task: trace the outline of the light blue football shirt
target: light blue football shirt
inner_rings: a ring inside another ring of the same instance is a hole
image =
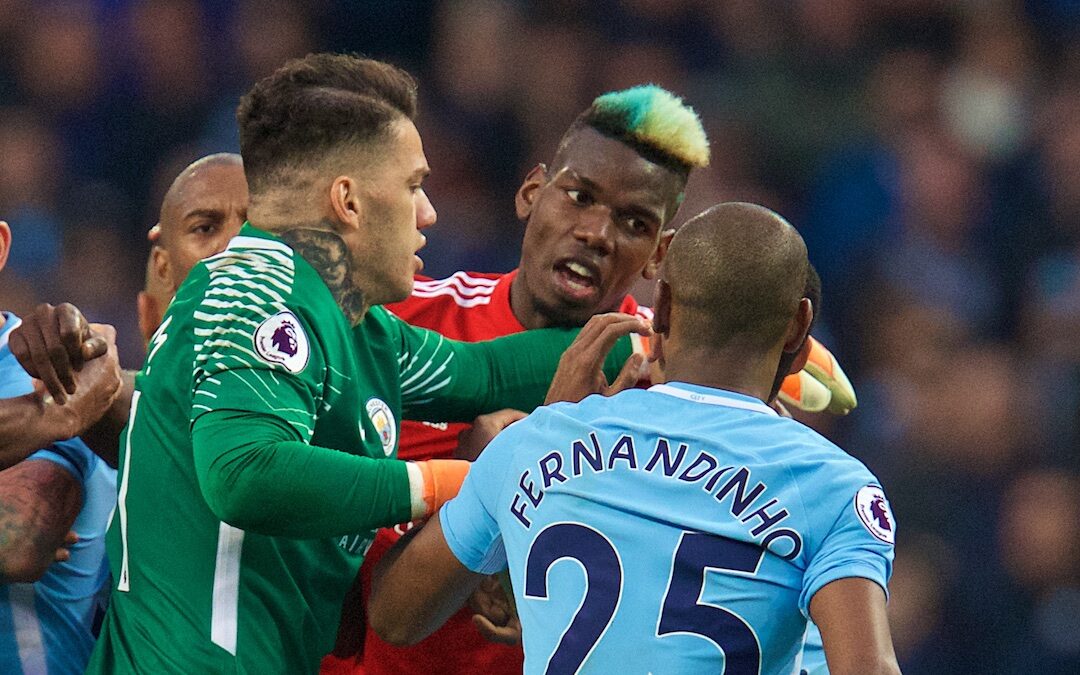
[[[105,558],[104,535],[109,517],[116,501],[116,472],[101,460],[81,441],[73,439],[56,443],[36,452],[24,461],[52,461],[67,470],[82,485],[83,505],[72,528],[79,536],[79,542],[70,548],[70,561],[52,563],[41,579],[31,584],[20,583],[0,584],[0,673],[7,675],[63,675],[84,673],[94,640],[91,630],[98,603],[98,594],[109,577]],[[32,392],[31,378],[17,363],[8,346],[8,335],[20,322],[14,315],[4,312],[5,324],[0,330],[0,399],[20,396]]]
[[[759,400],[737,393],[678,383],[544,407],[499,434],[474,465],[458,496],[439,513],[446,539],[455,556],[473,572],[492,573],[508,566],[522,623],[526,673],[725,673],[729,675],[800,672],[810,599],[825,584],[844,577],[867,577],[885,588],[891,571],[895,523],[878,481],[863,465],[806,426],[779,416]]]
[[[811,623],[807,634],[802,663],[799,675],[829,675],[824,649],[822,637],[818,628]]]

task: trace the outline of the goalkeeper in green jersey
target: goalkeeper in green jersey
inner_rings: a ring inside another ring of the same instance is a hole
[[[407,74],[385,63],[345,56],[317,55],[291,62],[256,85],[239,106],[241,149],[250,192],[249,222],[227,249],[194,267],[150,341],[119,447],[120,486],[117,510],[107,538],[115,590],[89,672],[201,673],[206,672],[294,673],[316,671],[336,632],[341,598],[354,577],[374,528],[427,516],[456,491],[467,466],[451,460],[407,463],[395,459],[400,418],[463,420],[506,406],[530,408],[541,402],[560,355],[575,333],[558,330],[523,333],[487,343],[463,344],[399,322],[378,305],[407,297],[421,262],[415,255],[436,215],[420,185],[428,170],[414,118],[416,86]],[[618,366],[631,350],[625,340],[606,370],[619,386],[636,380],[637,360]],[[607,317],[609,332],[646,329],[636,318]]]

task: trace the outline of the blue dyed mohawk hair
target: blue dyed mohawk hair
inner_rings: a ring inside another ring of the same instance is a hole
[[[707,166],[709,162],[709,143],[698,115],[678,97],[659,86],[649,84],[604,94],[595,99],[590,107],[580,115],[573,127],[587,125],[606,135],[627,143],[649,160],[672,168],[685,175],[692,169]]]

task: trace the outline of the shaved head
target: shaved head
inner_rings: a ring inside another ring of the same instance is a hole
[[[174,237],[186,210],[193,198],[192,192],[211,187],[214,178],[225,176],[243,180],[243,163],[240,155],[233,153],[217,153],[200,158],[186,167],[173,181],[163,199],[159,216],[161,227],[162,246],[167,245],[167,240]],[[243,197],[247,202],[246,180]],[[234,179],[233,192],[237,191]]]
[[[197,262],[224,249],[231,238],[237,234],[246,219],[249,199],[241,155],[229,153],[219,153],[204,157],[187,166],[172,182],[162,202],[159,222],[150,231],[148,237],[153,245],[148,263],[146,289],[139,294],[138,303],[140,327],[146,339],[153,333],[177,289]]]
[[[663,279],[670,285],[673,329],[676,325],[683,340],[712,348],[738,347],[762,353],[782,341],[805,293],[809,266],[806,247],[799,233],[777,213],[753,204],[733,202],[714,206],[688,221],[676,234],[671,243],[664,266]]]
[[[249,198],[243,165],[240,155],[228,153],[218,153],[201,158],[184,169],[173,181],[162,202],[156,238],[151,237],[156,245],[153,252],[157,274],[166,280],[171,292],[175,292],[193,266],[200,260],[223,250],[231,238],[236,235],[246,218]]]

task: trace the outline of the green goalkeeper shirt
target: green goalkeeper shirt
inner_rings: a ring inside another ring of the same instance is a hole
[[[119,498],[107,541],[114,581],[111,603],[88,672],[191,673],[314,673],[336,635],[341,603],[376,529],[410,519],[410,491],[405,463],[395,458],[401,417],[462,422],[501,407],[533,408],[541,402],[560,355],[576,333],[562,330],[531,331],[484,343],[461,343],[403,323],[380,307],[373,307],[359,325],[352,329],[317,272],[282,241],[247,224],[224,252],[197,265],[185,281],[150,343],[144,367],[138,376],[128,424],[121,438]],[[612,377],[631,350],[624,339],[605,364]]]

